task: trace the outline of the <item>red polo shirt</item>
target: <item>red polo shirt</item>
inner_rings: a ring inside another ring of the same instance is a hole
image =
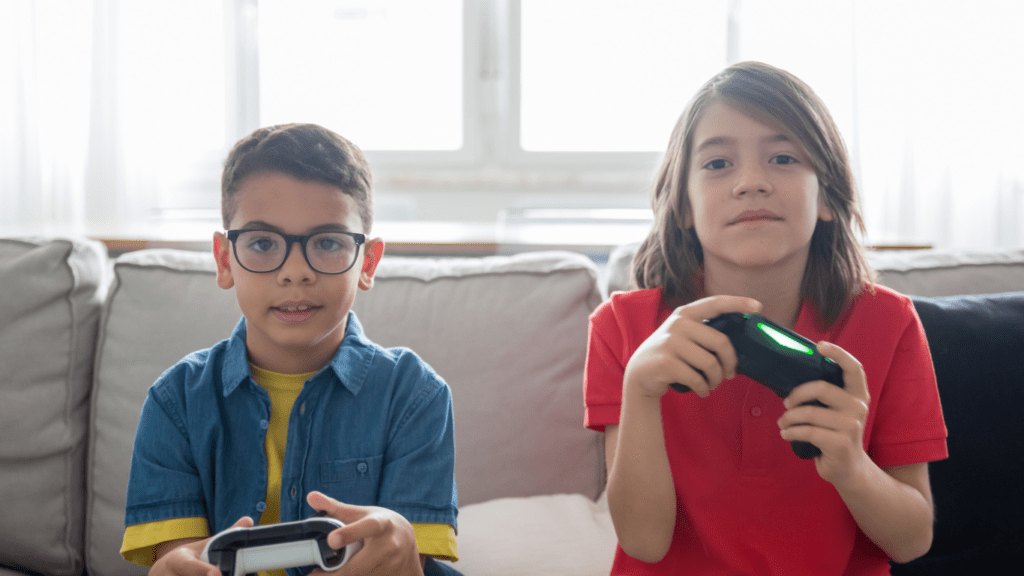
[[[813,460],[798,459],[780,436],[777,421],[784,411],[782,400],[766,388],[739,375],[719,387],[707,398],[669,391],[661,400],[667,450],[676,491],[677,517],[672,544],[665,558],[657,564],[642,563],[617,550],[612,574],[723,574],[834,575],[889,574],[888,557],[861,532],[834,487],[818,476]],[[858,359],[864,367],[871,399],[864,437],[865,452],[882,468],[946,458],[946,435],[932,363],[923,329],[910,299],[884,287],[874,286],[874,291],[863,291],[830,329],[823,329],[811,304],[803,303],[794,331],[816,342],[823,340],[837,344]],[[659,288],[614,294],[592,314],[584,386],[586,427],[599,431],[619,422],[624,368],[637,347],[666,320],[672,309],[663,305]]]

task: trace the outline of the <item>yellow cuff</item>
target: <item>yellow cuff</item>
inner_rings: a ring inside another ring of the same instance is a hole
[[[165,520],[128,526],[125,531],[120,552],[126,561],[150,568],[155,562],[155,547],[164,542],[186,538],[204,538],[210,535],[206,518],[198,517]]]
[[[454,562],[458,560],[458,554],[454,528],[446,524],[419,524],[413,523],[413,527],[419,553],[431,556],[435,558]]]

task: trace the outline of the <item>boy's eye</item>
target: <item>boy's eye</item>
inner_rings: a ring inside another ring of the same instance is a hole
[[[724,159],[714,159],[704,165],[704,169],[715,170],[720,170],[732,165],[730,162]]]
[[[779,154],[772,158],[769,162],[781,165],[785,165],[794,164],[799,161],[794,157],[786,154]]]
[[[335,251],[341,248],[341,243],[337,240],[333,238],[317,238],[313,246],[315,249],[325,251]]]
[[[321,234],[311,238],[309,242],[309,247],[315,251],[324,252],[338,252],[348,250],[353,243],[351,238],[347,235],[335,234]]]
[[[274,250],[277,246],[278,242],[271,237],[267,236],[251,238],[247,244],[248,248],[256,252],[269,252]]]

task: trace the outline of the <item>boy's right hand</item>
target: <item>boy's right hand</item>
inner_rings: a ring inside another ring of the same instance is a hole
[[[729,312],[752,313],[760,311],[761,303],[748,298],[732,296],[711,296],[677,308],[636,350],[626,366],[624,377],[624,393],[635,393],[654,398],[661,398],[673,382],[685,385],[702,398],[707,397],[723,380],[735,377],[737,362],[735,350],[725,334],[704,324],[704,320]]]
[[[149,576],[221,576],[221,571],[215,566],[200,560],[203,551],[210,538],[202,539],[188,539],[162,543],[157,549],[157,560],[149,571]],[[253,526],[253,520],[247,516],[243,516],[229,528],[239,527],[248,528]]]

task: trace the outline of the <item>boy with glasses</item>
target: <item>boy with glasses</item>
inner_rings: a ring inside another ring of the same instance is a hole
[[[449,387],[429,366],[407,349],[384,349],[367,340],[351,307],[358,289],[369,290],[385,246],[379,238],[368,239],[372,220],[371,175],[363,154],[347,140],[319,126],[294,124],[260,129],[238,142],[226,160],[222,181],[222,210],[226,232],[214,234],[218,286],[235,291],[243,316],[231,337],[211,348],[191,354],[162,375],[149,391],[137,431],[130,475],[122,555],[129,561],[152,567],[150,574],[217,575],[218,569],[198,560],[208,537],[231,527],[300,520],[321,512],[347,524],[329,535],[328,544],[335,550],[361,539],[364,544],[339,574],[425,574],[449,572],[431,558],[457,559],[455,536],[457,498],[454,477],[453,413]]]

